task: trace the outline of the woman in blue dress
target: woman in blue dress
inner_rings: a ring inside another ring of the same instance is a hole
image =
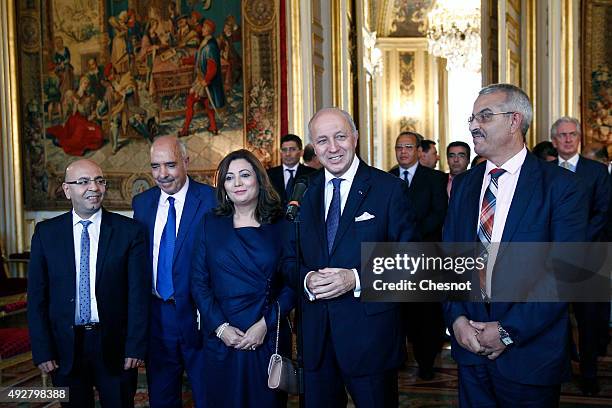
[[[283,281],[279,266],[283,239],[282,212],[279,196],[274,190],[262,165],[253,154],[246,150],[239,150],[231,153],[222,160],[217,171],[217,193],[218,207],[204,217],[201,239],[194,250],[194,265],[191,277],[191,291],[201,315],[201,322],[205,337],[205,390],[210,407],[286,407],[287,395],[281,392],[269,389],[267,385],[269,357],[274,353],[279,307],[281,316],[279,354],[290,356],[290,332],[286,317],[295,304],[294,293]]]

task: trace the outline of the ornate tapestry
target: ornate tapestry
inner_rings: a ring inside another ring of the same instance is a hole
[[[221,1],[169,0],[16,0],[19,32],[19,84],[21,95],[21,134],[24,170],[26,208],[30,210],[50,210],[70,207],[61,190],[65,166],[78,158],[88,158],[100,164],[110,184],[105,201],[107,208],[129,209],[132,196],[154,185],[150,172],[149,147],[156,136],[170,134],[179,135],[186,145],[190,159],[189,174],[212,184],[217,163],[229,152],[244,147],[254,152],[265,165],[270,165],[277,156],[280,123],[279,0]]]
[[[612,32],[610,28],[612,24],[612,0],[584,0],[583,4],[582,17],[583,37],[582,108],[582,120],[584,143],[601,142],[607,145],[609,154],[612,158]]]

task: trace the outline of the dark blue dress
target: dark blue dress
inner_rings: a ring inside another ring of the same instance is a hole
[[[286,405],[286,394],[267,388],[267,370],[270,357],[274,352],[277,322],[278,303],[281,309],[281,326],[280,347],[282,356],[289,356],[290,346],[290,334],[286,317],[295,304],[294,293],[283,281],[279,267],[283,238],[281,223],[265,224],[258,227],[234,228],[232,217],[220,217],[210,213],[204,217],[203,234],[195,248],[191,284],[191,291],[201,315],[201,320],[205,341],[205,391],[208,405],[214,407],[280,407]],[[263,316],[267,325],[267,332],[263,344],[254,351],[245,351],[226,346],[215,334],[215,329],[225,321],[244,332]]]

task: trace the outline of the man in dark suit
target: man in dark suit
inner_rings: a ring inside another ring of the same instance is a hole
[[[98,390],[102,407],[133,407],[137,380],[137,369],[145,357],[147,346],[148,307],[147,302],[151,285],[149,275],[145,272],[146,262],[144,231],[138,223],[126,217],[106,211],[101,207],[106,189],[106,181],[99,166],[90,160],[78,160],[67,167],[63,187],[66,197],[72,201],[72,211],[37,224],[32,240],[28,279],[28,319],[34,364],[51,376],[55,387],[69,387],[70,402],[63,405],[70,407],[94,407],[94,387]]]
[[[190,293],[189,279],[194,242],[204,214],[215,206],[214,191],[211,187],[197,182],[186,175],[189,161],[185,145],[174,136],[167,136],[156,139],[151,148],[151,170],[157,185],[133,198],[134,218],[146,226],[147,236],[147,248],[149,256],[148,272],[152,277],[153,287],[149,294],[151,315],[149,354],[146,363],[150,406],[155,407],[182,407],[182,384],[183,372],[187,371],[196,407],[206,406],[203,385],[203,376],[211,373],[203,373],[203,344],[196,307]]]
[[[396,140],[395,149],[398,166],[389,172],[403,179],[409,186],[409,195],[417,222],[417,228],[423,241],[430,242],[440,242],[442,233],[442,228],[447,209],[448,199],[446,193],[446,177],[444,173],[421,164],[418,153],[423,137],[414,132],[406,131],[400,133]],[[430,380],[434,377],[434,361],[436,356],[441,349],[444,338],[444,326],[441,303],[407,303],[403,305],[404,323],[407,336],[413,344],[414,355],[419,367],[418,375],[421,379]]]
[[[542,242],[585,241],[587,226],[587,209],[584,203],[584,193],[574,175],[537,159],[525,149],[524,141],[533,113],[529,99],[521,89],[509,84],[493,84],[482,89],[474,104],[473,113],[469,120],[476,153],[488,158],[486,162],[456,177],[444,229],[444,242],[480,242],[487,247],[496,242]],[[462,407],[487,406],[513,407],[517,406],[550,407],[559,405],[560,383],[569,377],[567,303],[545,303],[529,302],[519,303],[495,302],[497,293],[504,289],[500,283],[523,271],[515,265],[517,260],[499,253],[488,258],[486,270],[481,271],[479,302],[450,302],[445,304],[446,323],[452,330],[452,354],[459,367],[459,400]]]
[[[441,240],[441,234],[447,207],[446,184],[446,175],[441,172],[420,164],[418,158],[419,139],[423,137],[411,131],[401,132],[396,140],[395,149],[398,166],[390,171],[390,173],[406,181],[409,186],[409,193],[415,214],[419,232],[423,241],[430,242],[437,242]]]
[[[418,152],[418,157],[419,163],[423,166],[433,169],[435,169],[440,158],[436,146],[436,142],[434,141],[422,138],[419,145]]]
[[[281,139],[281,165],[274,167],[268,170],[268,175],[272,184],[281,197],[283,205],[287,204],[291,197],[295,179],[306,176],[315,171],[316,169],[300,164],[300,160],[303,152],[302,145],[302,141],[297,135],[291,134],[286,134]]]
[[[551,140],[558,153],[557,165],[574,172],[586,189],[589,202],[589,224],[587,232],[587,241],[594,242],[605,240],[604,235],[608,220],[608,210],[610,203],[610,177],[606,165],[579,155],[578,151],[581,137],[580,123],[577,119],[569,117],[561,117],[551,125]],[[578,325],[579,341],[579,351],[581,378],[581,388],[584,394],[599,394],[599,385],[597,379],[597,360],[599,344],[607,341],[609,328],[610,304],[602,302],[575,302],[573,308]]]
[[[295,270],[294,240],[289,239],[284,248],[283,269],[294,283],[298,272],[302,293],[304,342],[303,346],[306,407],[338,407],[347,405],[346,387],[357,407],[380,407],[397,406],[397,369],[404,361],[404,349],[398,304],[389,303],[361,303],[360,298],[360,255],[362,242],[401,242],[415,240],[416,230],[406,184],[399,179],[367,165],[355,155],[358,134],[352,118],[345,112],[336,108],[326,108],[317,112],[309,123],[310,136],[324,170],[313,175],[308,189],[301,203],[301,246],[300,271]]]
[[[470,162],[470,157],[471,151],[470,147],[467,143],[460,141],[455,141],[448,144],[446,152],[449,169],[446,188],[448,197],[450,198],[451,190],[454,177],[466,171]]]

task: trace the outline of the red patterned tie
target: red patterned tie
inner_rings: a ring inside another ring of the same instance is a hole
[[[488,257],[488,252],[491,241],[493,229],[497,193],[498,189],[498,179],[506,170],[499,168],[495,168],[490,171],[490,181],[487,189],[484,195],[482,202],[479,221],[479,225],[477,233],[480,241],[484,247],[484,252]],[[488,299],[486,288],[486,267],[479,270],[479,278],[482,297],[486,300]]]

